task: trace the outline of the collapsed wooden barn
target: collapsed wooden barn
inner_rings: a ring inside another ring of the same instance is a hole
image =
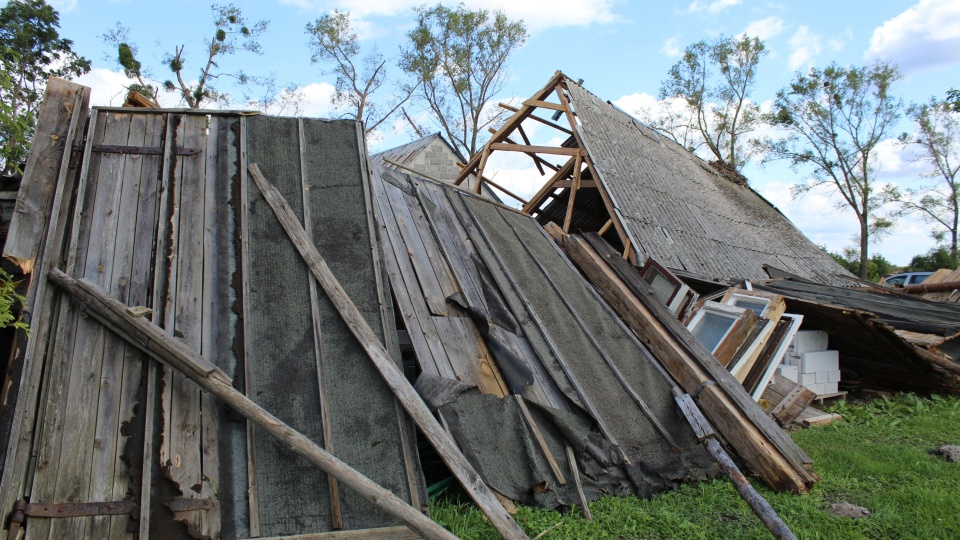
[[[684,356],[665,370],[661,356],[634,335],[567,259],[533,218],[456,188],[376,165],[370,171],[361,129],[356,122],[269,117],[229,111],[95,108],[88,112],[89,89],[51,80],[41,120],[5,252],[28,273],[30,285],[24,311],[33,331],[18,343],[9,372],[3,419],[8,425],[0,499],[7,531],[25,530],[27,537],[256,538],[352,531],[363,537],[438,536],[400,506],[425,512],[427,495],[415,440],[426,439],[506,538],[523,535],[493,496],[550,506],[580,505],[607,493],[647,495],[692,480],[731,471],[719,438],[771,487],[804,492],[816,479],[807,456],[759,409],[739,384],[678,332]],[[325,451],[396,496],[392,507],[307,457]],[[289,425],[313,454],[275,436],[280,423]],[[414,362],[403,363],[396,330],[408,335]],[[333,288],[317,274],[324,259],[337,284]],[[253,409],[276,420],[253,424]],[[417,381],[418,397],[400,374]]]
[[[583,87],[559,71],[541,90],[517,107],[500,105],[514,112],[461,171],[458,183],[473,175],[481,180],[472,190],[499,185],[483,171],[496,170],[495,160],[504,154],[530,157],[543,178],[528,200],[503,191],[544,226],[553,223],[565,233],[597,233],[635,266],[654,258],[702,295],[709,295],[747,281],[762,287],[785,298],[787,311],[804,316],[804,327],[826,330],[841,350],[841,366],[860,387],[893,390],[959,393],[960,360],[955,346],[960,337],[960,317],[953,307],[899,299],[877,291],[848,289],[863,285],[797,229],[792,223],[734,172],[713,166]],[[537,144],[532,131],[546,128],[558,144]],[[949,297],[956,285],[942,287]]]

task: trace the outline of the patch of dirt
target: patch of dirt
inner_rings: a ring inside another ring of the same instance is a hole
[[[960,446],[952,445],[946,445],[930,451],[930,454],[944,459],[950,462],[960,462]]]
[[[844,517],[852,519],[858,519],[871,516],[871,512],[866,508],[847,502],[841,502],[830,505],[829,513],[839,517]]]

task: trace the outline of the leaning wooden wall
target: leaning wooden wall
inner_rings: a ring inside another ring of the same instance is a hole
[[[373,221],[363,136],[357,123],[244,117],[226,112],[95,109],[90,117],[83,150],[68,167],[69,151],[61,150],[57,162],[65,163],[52,215],[41,225],[54,231],[36,267],[43,275],[50,266],[91,282],[188,345],[227,373],[253,400],[418,508],[426,505],[413,432],[405,414],[312,277],[246,172],[246,164],[257,162],[293,205],[351,298],[393,352],[397,353],[389,288],[381,271],[380,247]],[[85,313],[84,307],[48,287],[36,304],[32,339],[13,423],[18,429],[8,446],[0,493],[3,514],[8,516],[17,498],[75,511],[77,503],[113,503],[112,510],[71,518],[26,517],[26,538],[241,538],[318,533],[342,529],[398,534],[398,522],[348,490],[339,489],[324,474],[231,413],[178,372],[146,358]]]

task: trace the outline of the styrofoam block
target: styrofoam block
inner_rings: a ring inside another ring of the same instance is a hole
[[[826,393],[825,389],[827,385],[824,383],[816,383],[804,385],[806,388],[818,395]]]
[[[828,375],[829,371],[817,371],[819,372],[815,372],[815,375],[816,383],[827,383],[828,381]]]
[[[795,383],[799,383],[799,370],[798,366],[792,365],[785,365],[781,364],[778,369],[779,369],[780,375],[790,380]]]
[[[827,394],[836,393],[838,392],[838,382],[829,382],[824,384],[824,389],[823,393]]]
[[[799,373],[799,384],[806,386],[808,386],[816,383],[816,373]]]
[[[799,330],[792,341],[792,346],[796,353],[800,353],[820,351],[826,350],[828,346],[828,335],[826,332],[817,330]]]
[[[828,374],[827,383],[838,383],[841,379],[841,370],[832,370],[827,372]]]
[[[814,373],[820,371],[839,370],[839,355],[838,351],[832,350],[824,351],[808,352],[802,353],[800,364],[800,373]]]
[[[799,355],[791,354],[787,354],[784,358],[783,363],[789,365],[795,366],[799,366],[801,358]]]

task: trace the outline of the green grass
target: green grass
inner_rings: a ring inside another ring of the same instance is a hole
[[[906,394],[889,400],[883,399],[857,404],[840,403],[831,410],[843,414],[847,422],[795,432],[792,438],[809,453],[821,478],[808,495],[776,494],[754,482],[761,494],[768,500],[799,539],[913,538],[922,539],[960,539],[960,463],[949,463],[927,453],[944,444],[960,445],[960,399],[933,397],[927,400]],[[542,539],[604,538],[609,539],[685,538],[766,539],[771,536],[725,479],[688,485],[650,500],[608,497],[590,504],[594,522],[586,522],[577,510],[562,516],[559,512],[520,507],[516,519],[532,539],[547,530]],[[496,538],[495,532],[475,506],[445,500],[432,503],[431,516],[464,540]],[[864,506],[872,512],[872,517],[856,520],[832,516],[826,511],[832,503],[844,501]]]

